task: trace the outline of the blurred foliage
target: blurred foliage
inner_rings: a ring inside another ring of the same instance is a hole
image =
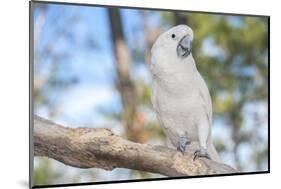
[[[56,179],[63,175],[63,172],[59,170],[50,169],[51,165],[50,159],[46,158],[47,157],[43,157],[39,159],[38,165],[34,171],[34,179],[35,185],[46,185],[53,184]]]

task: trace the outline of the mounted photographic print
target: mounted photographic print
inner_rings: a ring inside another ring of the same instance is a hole
[[[269,16],[219,13],[113,6],[50,2],[30,1],[30,188],[143,181],[246,174],[269,173]]]

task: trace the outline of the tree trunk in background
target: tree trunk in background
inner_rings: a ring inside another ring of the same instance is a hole
[[[123,108],[123,112],[122,117],[125,127],[125,134],[128,139],[137,142],[143,143],[145,141],[142,137],[143,128],[143,124],[139,122],[137,108],[138,103],[138,99],[135,85],[130,76],[131,61],[131,56],[127,45],[124,38],[124,34],[122,26],[122,22],[119,9],[114,8],[107,8],[110,23],[112,40],[113,42],[116,61],[116,68],[118,79],[117,87],[120,93],[122,101]]]
[[[185,25],[187,24],[188,26],[189,21],[188,23],[188,18],[186,14],[187,13],[183,13],[176,11],[178,12],[174,12],[174,21],[175,25],[185,24]]]
[[[235,105],[230,113],[230,122],[232,126],[232,140],[234,145],[233,146],[233,150],[234,158],[237,170],[242,171],[242,168],[239,153],[238,154],[239,150],[238,150],[241,140],[241,133],[240,131],[242,123],[242,116],[237,112],[242,112],[242,108],[240,105]],[[244,104],[244,101],[243,103],[240,104]]]

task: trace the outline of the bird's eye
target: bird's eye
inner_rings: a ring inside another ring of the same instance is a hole
[[[177,35],[173,34],[170,36],[174,39],[176,36]]]

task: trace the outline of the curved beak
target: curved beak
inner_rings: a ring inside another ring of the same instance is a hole
[[[187,57],[191,52],[192,48],[192,39],[190,35],[184,35],[186,36],[182,37],[178,44],[177,49],[177,53],[178,57],[183,58]]]

